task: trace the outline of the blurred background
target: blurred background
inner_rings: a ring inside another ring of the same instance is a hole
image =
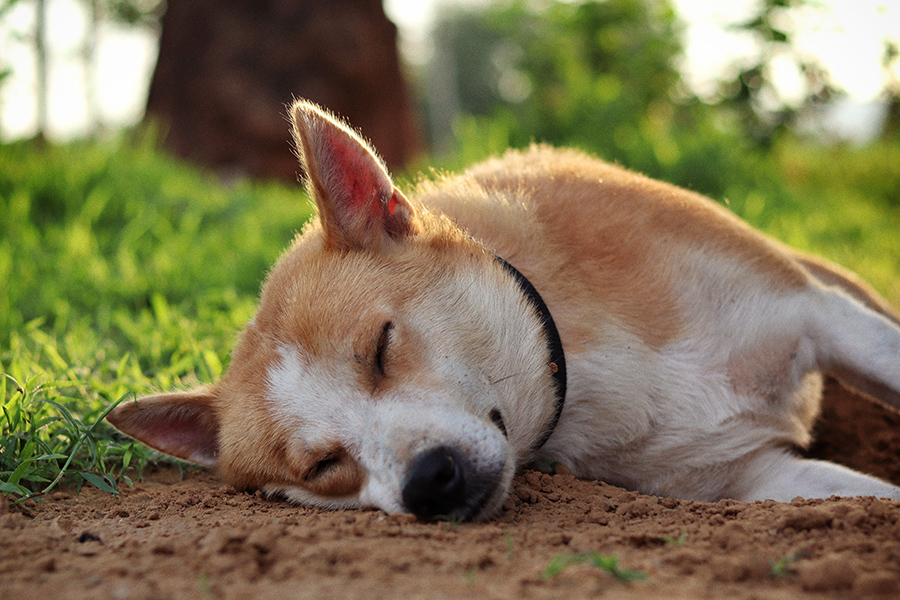
[[[179,154],[215,168],[253,175],[294,176],[291,156],[284,156],[284,108],[293,95],[311,98],[346,116],[371,139],[394,168],[403,166],[425,154],[447,156],[481,137],[486,151],[536,140],[585,146],[630,163],[644,138],[710,126],[736,132],[746,141],[766,146],[786,130],[821,142],[862,144],[898,134],[900,86],[900,5],[887,0],[603,0],[226,0],[1,0],[0,5],[0,139],[43,138],[54,141],[99,137],[149,121],[161,128],[163,141]],[[656,140],[657,161],[673,160],[677,149],[667,141]]]
[[[4,242],[13,256],[27,244],[46,254],[49,226],[59,227],[60,259],[88,252],[98,267],[69,275],[66,304],[83,292],[84,307],[93,310],[99,285],[141,307],[157,292],[172,300],[189,299],[203,280],[254,295],[263,272],[306,216],[289,219],[269,205],[283,192],[249,193],[239,201],[269,211],[237,213],[234,187],[242,182],[279,182],[295,194],[298,165],[290,151],[286,106],[295,97],[306,97],[342,115],[369,138],[401,181],[426,168],[457,169],[505,149],[541,142],[578,147],[635,170],[707,194],[758,228],[792,245],[824,255],[859,272],[900,305],[900,2],[893,0],[279,0],[0,0],[0,219],[34,227],[28,235],[8,227],[0,240],[0,277],[21,282],[0,294],[0,313],[9,306],[16,323],[46,313],[48,282],[35,265],[2,259]],[[230,269],[211,271],[207,265],[229,253],[220,232],[232,229],[246,236],[261,226],[281,233],[228,258]],[[196,273],[171,259],[177,235],[196,264]],[[218,222],[220,237],[205,233],[209,222]],[[198,195],[210,196],[221,194],[203,210]],[[58,261],[45,267],[59,281]],[[209,247],[197,245],[208,234]]]

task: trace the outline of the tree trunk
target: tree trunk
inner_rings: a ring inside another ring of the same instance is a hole
[[[310,99],[345,117],[371,140],[390,167],[399,168],[421,150],[420,135],[401,73],[396,41],[396,27],[386,18],[380,0],[170,0],[162,22],[159,58],[151,84],[147,109],[148,116],[161,124],[166,144],[179,155],[218,170],[243,175],[295,178],[299,168],[288,147],[289,133],[285,110],[295,96]]]
[[[35,139],[38,143],[42,143],[46,140],[49,124],[48,110],[49,94],[48,82],[49,72],[47,48],[47,26],[46,21],[47,9],[45,0],[37,0],[36,7],[35,35],[37,93],[37,130]]]

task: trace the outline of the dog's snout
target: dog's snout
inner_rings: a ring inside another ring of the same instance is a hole
[[[455,448],[441,446],[420,454],[410,467],[403,490],[403,502],[407,509],[418,517],[424,519],[446,516],[452,518],[466,518],[467,492],[467,472],[469,468],[468,462]]]

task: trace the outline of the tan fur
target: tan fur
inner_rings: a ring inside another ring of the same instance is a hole
[[[755,231],[714,202],[693,193],[649,179],[575,151],[536,146],[415,187],[408,196],[395,188],[381,162],[355,132],[317,107],[299,100],[292,109],[296,147],[319,212],[273,269],[264,286],[257,314],[241,335],[222,382],[196,392],[165,394],[120,406],[108,417],[115,426],[163,451],[218,468],[232,485],[283,494],[293,501],[334,508],[368,506],[430,518],[445,510],[452,518],[488,519],[500,508],[515,470],[534,459],[561,462],[579,476],[599,478],[650,493],[706,500],[725,497],[790,499],[797,495],[876,494],[900,498],[898,488],[832,464],[800,460],[788,448],[807,443],[818,411],[822,370],[882,400],[900,407],[900,321],[887,304],[854,275],[822,260],[797,253]],[[537,448],[556,411],[552,365],[539,317],[519,286],[496,260],[499,255],[534,284],[552,313],[565,349],[569,386],[561,417],[547,443]]]
[[[594,324],[614,315],[656,348],[676,337],[682,330],[678,308],[666,280],[689,266],[680,265],[685,247],[694,248],[701,239],[709,251],[744,261],[758,274],[761,283],[777,289],[801,288],[807,281],[800,269],[758,233],[720,206],[697,194],[646,178],[573,151],[537,146],[524,153],[513,152],[435,184],[425,183],[415,197],[454,216],[462,227],[479,239],[486,240],[501,255],[529,270],[525,275],[555,284],[543,288],[545,297],[582,298],[578,301],[551,302],[565,311],[569,305],[594,312],[561,319],[564,324]],[[579,334],[571,332],[566,337],[579,348],[593,341],[592,328]],[[635,290],[642,290],[642,302],[634,302]],[[660,276],[659,269],[674,271]]]

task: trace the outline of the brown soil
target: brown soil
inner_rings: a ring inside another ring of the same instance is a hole
[[[500,518],[488,524],[421,523],[412,518],[373,511],[319,511],[232,490],[213,475],[199,470],[181,479],[176,471],[156,471],[117,499],[94,490],[57,493],[41,502],[14,507],[0,504],[0,589],[4,598],[100,599],[219,598],[275,599],[282,598],[622,598],[699,599],[900,598],[900,503],[867,498],[796,501],[790,504],[734,502],[700,503],[645,496],[598,482],[578,480],[569,475],[527,472],[518,477]],[[818,444],[809,452],[900,483],[900,416],[828,384]],[[556,556],[593,552],[617,556],[620,568],[641,571],[647,579],[630,583],[586,562],[574,562],[552,577],[544,572]]]

